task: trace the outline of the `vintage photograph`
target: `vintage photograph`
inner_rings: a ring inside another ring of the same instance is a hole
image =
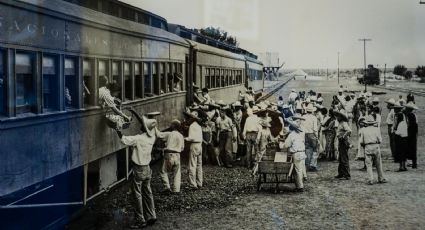
[[[0,229],[17,230],[214,229],[424,229],[425,223],[425,11],[424,0],[90,0],[0,0]]]

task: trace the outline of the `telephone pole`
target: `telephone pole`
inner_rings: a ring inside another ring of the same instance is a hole
[[[339,78],[340,76],[339,65],[339,56],[340,52],[337,52],[338,58],[337,68],[338,68],[337,72],[338,86],[340,82]]]
[[[361,38],[363,39],[359,39],[359,41],[363,41],[364,47],[364,77],[366,74],[366,43],[367,41],[371,41],[373,39]],[[365,91],[367,91],[367,83],[364,78],[363,76],[363,81],[365,85]]]

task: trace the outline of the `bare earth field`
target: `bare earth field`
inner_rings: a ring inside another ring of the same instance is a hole
[[[418,169],[410,169],[406,172],[395,172],[398,167],[391,159],[386,125],[382,125],[382,134],[384,141],[382,148],[384,172],[389,184],[366,185],[366,172],[359,169],[363,167],[363,162],[354,161],[355,149],[350,150],[352,180],[342,181],[332,178],[336,175],[338,162],[319,161],[319,172],[310,173],[304,194],[292,192],[293,184],[287,184],[281,187],[281,191],[276,194],[268,191],[257,192],[254,187],[255,181],[246,169],[239,167],[231,169],[219,168],[215,166],[205,166],[205,187],[198,191],[190,191],[186,190],[187,168],[182,170],[183,189],[180,195],[160,195],[161,187],[158,174],[158,165],[154,166],[154,173],[153,187],[157,208],[158,222],[150,229],[425,229],[425,186],[424,141],[425,113],[421,109],[417,113],[419,124]],[[70,223],[67,229],[125,229],[132,216],[128,181],[121,186],[96,200],[86,208],[81,217]],[[332,96],[337,90],[337,82],[333,79],[329,81],[323,80],[301,78],[290,82],[277,94],[286,97],[293,87],[299,91],[312,89],[323,94],[325,99],[325,105],[329,105]],[[353,81],[341,80],[341,84],[347,85],[351,91],[364,88]],[[398,96],[398,92],[386,91],[387,95],[380,95],[381,101]],[[417,106],[425,109],[425,97],[415,97]],[[384,121],[388,112],[382,102]],[[352,140],[355,144],[357,136],[353,134]]]

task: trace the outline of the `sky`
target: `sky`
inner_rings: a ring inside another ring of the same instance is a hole
[[[369,38],[373,40],[366,43],[366,53],[367,63],[382,67],[386,64],[390,68],[397,64],[402,64],[408,67],[413,68],[419,65],[425,65],[425,5],[420,5],[418,0],[120,0],[152,12],[166,18],[169,23],[181,24],[189,28],[202,28],[210,26],[218,27],[237,37],[240,47],[257,54],[268,52],[278,53],[280,62],[285,62],[285,68],[336,68],[339,51],[340,68],[362,68],[364,64],[363,57],[363,42],[357,40],[361,38]]]

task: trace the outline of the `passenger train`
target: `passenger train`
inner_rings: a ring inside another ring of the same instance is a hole
[[[114,132],[105,122],[105,111],[99,104],[98,95],[99,77],[106,76],[118,85],[115,96],[123,100],[123,108],[132,108],[141,114],[154,111],[163,112],[158,118],[159,129],[165,129],[169,121],[175,118],[182,118],[183,109],[193,101],[193,85],[209,88],[212,99],[228,102],[237,100],[239,91],[245,91],[252,79],[262,79],[262,63],[255,58],[237,50],[225,50],[181,37],[168,31],[168,22],[161,17],[115,0],[1,0],[0,5],[0,212],[1,229],[27,229],[56,228],[64,225],[72,214],[98,195],[128,178],[130,173],[129,149],[122,145]],[[181,75],[182,81],[173,82],[175,74]]]

